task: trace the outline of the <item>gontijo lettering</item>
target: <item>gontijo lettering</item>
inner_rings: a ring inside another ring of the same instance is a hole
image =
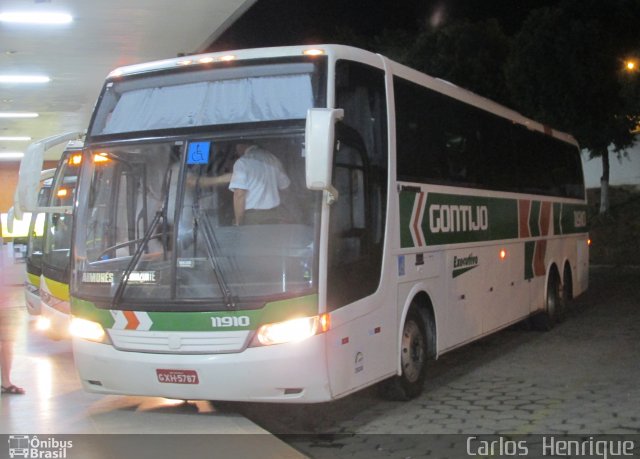
[[[488,229],[489,223],[488,210],[487,206],[453,205],[446,205],[432,204],[429,208],[430,229],[432,233],[438,233],[480,231],[484,231]]]

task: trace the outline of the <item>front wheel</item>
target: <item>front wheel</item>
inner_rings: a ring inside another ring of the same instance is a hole
[[[425,321],[417,310],[411,309],[407,316],[403,328],[400,353],[401,368],[402,372],[400,376],[395,376],[383,382],[381,386],[381,392],[384,397],[393,400],[408,400],[416,397],[422,392],[426,376],[428,356],[428,345]]]

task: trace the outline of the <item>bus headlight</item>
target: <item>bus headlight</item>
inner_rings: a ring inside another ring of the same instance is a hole
[[[317,334],[325,332],[329,329],[329,314],[324,314],[320,316],[317,316],[293,319],[288,321],[281,322],[262,325],[258,330],[251,346],[264,346],[302,341]]]
[[[69,328],[70,334],[74,337],[80,338],[91,341],[102,343],[108,343],[109,340],[103,327],[99,323],[75,317],[71,321]]]
[[[51,320],[48,318],[41,315],[37,317],[36,322],[36,329],[40,331],[45,331],[50,329],[51,327]]]

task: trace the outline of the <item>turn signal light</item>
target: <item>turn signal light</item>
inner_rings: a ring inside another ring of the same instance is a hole
[[[94,155],[93,160],[94,158],[94,163],[103,163],[111,161],[107,153],[98,153]]]

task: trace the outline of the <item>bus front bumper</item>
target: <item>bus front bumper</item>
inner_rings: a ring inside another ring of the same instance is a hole
[[[238,353],[222,354],[162,354],[120,351],[109,345],[73,338],[73,350],[76,366],[85,391],[106,394],[154,396],[188,400],[249,401],[304,403],[312,403],[332,400],[326,367],[325,346],[325,335],[317,335],[301,342],[251,348]],[[176,375],[176,382],[161,382],[162,377],[159,373]]]
[[[25,283],[25,304],[29,315],[39,315],[41,312],[41,300],[38,288],[31,284]]]

